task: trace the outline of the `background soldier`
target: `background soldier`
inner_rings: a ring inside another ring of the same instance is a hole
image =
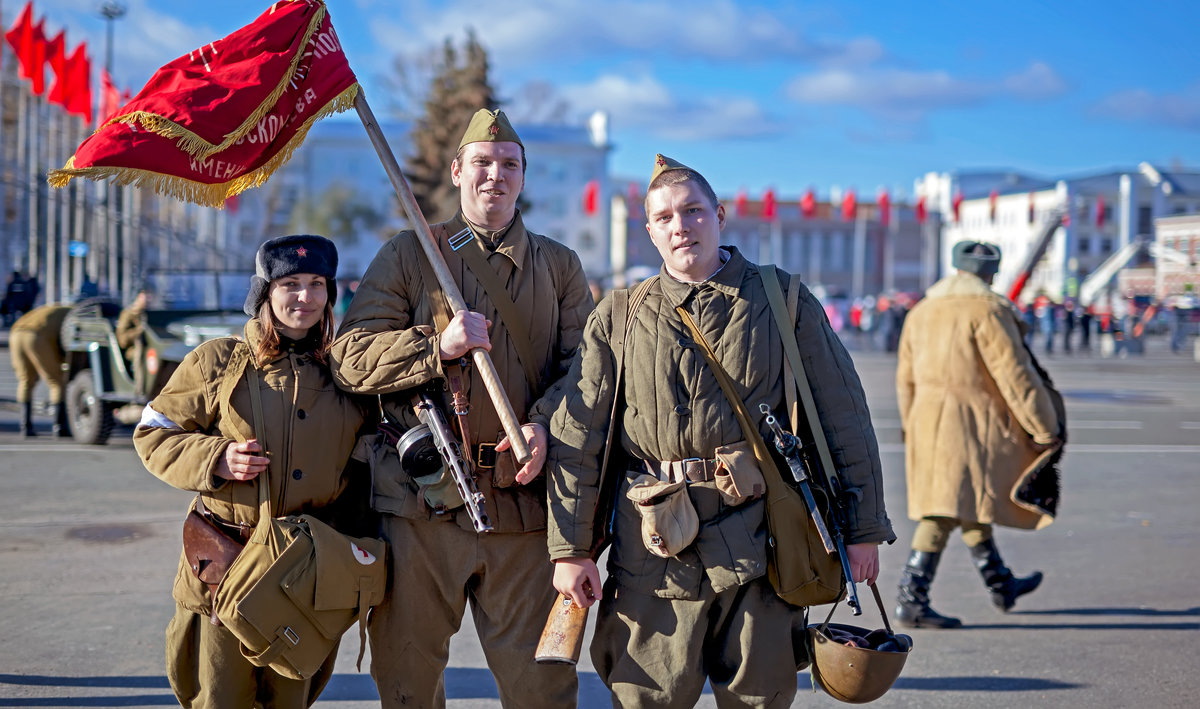
[[[951,628],[961,626],[961,620],[940,615],[930,607],[929,590],[949,535],[958,527],[998,609],[1009,611],[1018,597],[1034,590],[1043,579],[1040,571],[1023,578],[1014,576],[1005,565],[992,538],[993,524],[1022,528],[1041,528],[1052,519],[1015,503],[1010,493],[1047,451],[1060,445],[1062,426],[1048,382],[1043,381],[1022,338],[1020,318],[1009,301],[989,288],[1000,264],[1000,249],[993,244],[965,241],[953,246],[952,263],[958,271],[931,286],[909,315],[901,337],[896,384],[905,442],[909,517],[919,520],[899,589],[897,620],[909,627]]]
[[[458,630],[468,603],[504,707],[560,709],[576,705],[577,681],[573,667],[534,664],[533,657],[543,623],[555,599],[545,545],[546,496],[541,470],[547,446],[547,427],[556,399],[547,391],[567,370],[593,304],[578,255],[553,240],[526,230],[516,206],[524,182],[524,147],[503,112],[479,110],[470,122],[450,170],[460,194],[460,211],[452,220],[431,226],[445,260],[472,311],[451,313],[412,230],[399,234],[380,250],[359,285],[331,353],[339,384],[354,392],[380,395],[387,419],[410,431],[419,423],[409,402],[414,388],[422,387],[441,404],[447,421],[465,425],[464,451],[472,459],[494,532],[477,535],[445,470],[433,480],[402,468],[393,444],[378,452],[374,470],[374,505],[383,515],[382,531],[392,548],[393,584],[384,603],[373,611],[371,626],[372,671],[384,706],[441,707],[445,704],[444,671],[451,636]],[[530,446],[533,459],[517,471],[489,396],[478,374],[456,370],[458,361],[477,346],[489,350],[504,386]],[[461,418],[452,417],[447,388],[469,397],[469,411]],[[481,269],[489,269],[504,287],[501,293],[482,285]],[[501,317],[510,304],[518,318]]]
[[[767,579],[767,535],[761,471],[752,457],[723,458],[745,444],[745,433],[676,307],[687,309],[759,422],[758,405],[784,412],[783,347],[757,267],[735,248],[718,246],[726,212],[701,174],[659,155],[646,196],[647,229],[665,264],[626,330],[624,401],[615,421],[608,421],[616,388],[612,344],[613,298],[604,299],[588,322],[579,356],[571,368],[552,427],[550,556],[556,561],[554,587],[585,608],[601,597],[591,654],[598,674],[612,692],[614,707],[693,707],[707,679],[720,706],[787,706],[796,693],[796,668],[804,663],[805,610],[780,600]],[[875,580],[878,570],[878,543],[895,540],[884,506],[878,449],[859,378],[817,299],[801,286],[799,312],[789,337],[796,337],[837,470],[848,486],[862,488],[862,500],[850,511],[846,542],[852,574],[858,580]],[[614,436],[631,462],[616,484],[613,539],[603,593],[591,549],[594,528],[605,523],[595,512],[603,445],[610,425],[621,426]],[[689,534],[648,536],[640,518],[647,509],[669,507],[696,521]],[[733,479],[738,496],[716,478]],[[786,290],[789,275],[776,270]],[[770,441],[769,430],[760,422],[759,431]]]
[[[146,394],[145,339],[145,316],[148,294],[146,289],[142,288],[138,292],[133,301],[120,312],[115,329],[115,335],[123,356],[132,369],[136,391],[140,394]]]
[[[16,320],[10,331],[9,348],[12,365],[18,381],[17,400],[22,410],[20,429],[24,437],[36,436],[32,421],[32,393],[39,379],[47,385],[54,418],[53,432],[55,436],[65,437],[70,435],[66,420],[66,413],[63,401],[64,373],[64,353],[61,346],[60,333],[63,322],[72,308],[68,305],[47,304],[31,310]]]

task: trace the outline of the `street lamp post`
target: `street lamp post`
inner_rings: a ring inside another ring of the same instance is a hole
[[[128,250],[128,234],[119,235],[118,226],[118,205],[120,201],[120,190],[110,182],[105,185],[105,240],[107,260],[107,272],[108,288],[111,293],[119,295],[118,287],[120,270],[122,262],[130,257],[128,253],[122,254],[121,250]],[[116,0],[104,0],[99,9],[100,15],[105,18],[107,27],[106,44],[105,69],[111,79],[113,72],[114,21],[124,16],[126,12],[126,6]],[[101,106],[106,105],[102,97]]]

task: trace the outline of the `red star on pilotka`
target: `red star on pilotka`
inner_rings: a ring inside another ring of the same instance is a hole
[[[494,125],[492,125],[489,129],[490,134],[495,135],[498,133],[498,126]]]
[[[657,164],[660,166],[665,166],[666,162],[664,158],[660,157],[657,160]]]
[[[299,247],[298,249],[297,247],[296,253],[302,258],[306,257],[307,251],[307,249],[303,247]]]

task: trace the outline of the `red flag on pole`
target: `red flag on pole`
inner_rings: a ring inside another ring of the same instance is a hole
[[[69,113],[83,117],[86,125],[90,127],[93,119],[92,93],[90,81],[90,61],[87,55],[86,42],[80,42],[67,61],[68,86],[65,106]]]
[[[134,184],[199,204],[221,207],[228,197],[264,183],[277,168],[288,160],[317,119],[352,108],[359,88],[323,2],[312,0],[278,1],[251,24],[183,56],[160,69],[142,90],[78,148],[62,169],[50,171],[50,185],[64,187],[73,177],[114,178],[118,184]]]
[[[805,193],[802,198],[800,204],[801,215],[806,219],[815,217],[817,205],[813,188],[810,187]]]
[[[857,206],[855,190],[851,189],[846,192],[841,205],[841,212],[843,221],[853,221],[856,217]]]
[[[47,97],[47,102],[58,104],[65,107],[67,95],[69,88],[67,73],[67,59],[65,51],[65,31],[60,31],[55,37],[46,43],[46,59],[54,75],[54,80]]]
[[[735,198],[735,205],[734,212],[736,217],[746,217],[748,210],[748,196],[746,191],[744,188],[739,190]]]
[[[963,196],[961,191],[956,191],[952,201],[952,208],[955,221],[961,223],[961,205],[963,201]]]
[[[777,217],[777,209],[775,193],[773,188],[768,188],[763,197],[761,217],[763,221],[774,221]]]
[[[598,180],[590,180],[585,187],[583,198],[583,210],[586,216],[593,216],[598,212],[599,206],[599,199],[600,185]]]
[[[926,196],[921,196],[918,200],[915,209],[915,216],[919,224],[925,224],[927,220]]]
[[[1095,223],[1097,228],[1103,228],[1105,223],[1105,212],[1106,208],[1104,196],[1102,195],[1098,195],[1096,203],[1096,208]]]
[[[20,78],[32,80],[34,75],[34,53],[35,25],[33,21],[32,1],[30,0],[26,5],[10,29],[5,33],[5,37],[12,48],[19,63],[19,73]]]
[[[99,120],[102,125],[106,123],[116,115],[121,106],[119,93],[111,78],[106,68],[101,68],[101,87]]]
[[[989,208],[990,220],[994,222],[996,218],[997,210],[998,192],[995,188],[989,194]]]
[[[880,221],[883,227],[887,227],[890,222],[890,198],[887,190],[881,190],[878,197],[878,208],[880,212]]]

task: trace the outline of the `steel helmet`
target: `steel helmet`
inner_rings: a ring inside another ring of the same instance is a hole
[[[824,623],[808,625],[807,637],[811,662],[811,676],[814,683],[835,699],[848,703],[867,703],[882,697],[892,686],[900,675],[912,646],[912,638],[906,635],[893,633],[875,585],[871,583],[886,629],[870,630],[851,625],[830,623],[828,617]]]

